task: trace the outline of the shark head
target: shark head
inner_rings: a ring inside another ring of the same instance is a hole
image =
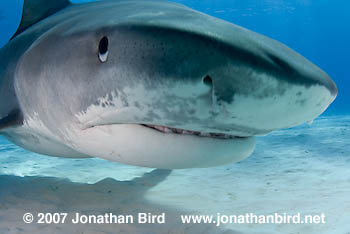
[[[124,0],[120,1],[105,1],[71,6],[36,24],[18,36],[13,40],[23,40],[41,30],[40,35],[20,57],[15,73],[15,88],[23,116],[25,129],[29,129],[36,143],[23,136],[16,143],[37,152],[59,156],[89,156],[140,166],[160,168],[184,168],[217,166],[242,160],[253,152],[256,135],[264,135],[278,129],[292,127],[315,119],[330,105],[337,95],[336,85],[325,72],[288,47],[274,40],[241,27],[204,14],[172,2]],[[18,130],[14,142],[22,134],[29,131]]]

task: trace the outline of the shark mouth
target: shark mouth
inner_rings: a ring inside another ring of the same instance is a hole
[[[239,138],[243,138],[245,137],[240,137],[228,134],[222,133],[211,133],[195,131],[182,129],[175,128],[163,126],[156,125],[152,125],[142,124],[142,126],[156,130],[156,131],[168,134],[190,135],[194,136],[203,137],[215,138],[222,139],[230,139]]]

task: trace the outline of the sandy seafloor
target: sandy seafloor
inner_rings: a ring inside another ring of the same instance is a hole
[[[333,116],[318,118],[312,126],[305,125],[295,128],[277,131],[267,136],[258,138],[255,153],[243,162],[218,168],[181,170],[169,172],[127,166],[98,159],[71,160],[41,156],[25,151],[0,137],[0,233],[75,233],[79,234],[102,233],[201,233],[268,234],[275,233],[298,234],[350,234],[350,116]],[[67,212],[71,214],[78,212],[85,214],[102,214],[109,212],[116,214],[135,214],[139,212],[166,213],[167,223],[163,225],[108,225],[82,225],[65,224],[53,225],[23,224],[22,215],[27,212]],[[257,214],[288,213],[316,214],[325,213],[327,224],[237,224],[218,227],[214,225],[204,224],[180,225],[180,214],[217,214],[238,215],[252,212]]]

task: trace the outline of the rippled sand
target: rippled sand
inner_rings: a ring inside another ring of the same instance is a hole
[[[323,233],[336,234],[349,234],[350,230],[350,116],[321,117],[311,126],[306,125],[296,128],[278,131],[267,136],[258,138],[256,151],[252,156],[243,162],[219,168],[166,171],[154,170],[127,166],[96,159],[75,160],[46,157],[27,152],[0,138],[0,233],[136,233],[199,233],[270,234],[274,233],[303,234]],[[46,225],[24,224],[22,220],[23,214],[29,212],[66,212],[71,215],[77,212],[84,214],[102,214],[111,212],[115,214],[136,214],[140,212],[150,212],[155,214],[166,213],[167,222],[163,225],[81,225],[73,225],[69,223],[57,225]],[[311,224],[255,224],[227,225],[219,227],[210,224],[194,225],[180,225],[180,214],[218,214],[237,215],[248,213],[263,214],[283,213],[294,214],[300,212],[304,214],[316,214],[325,213],[327,223],[321,225]]]

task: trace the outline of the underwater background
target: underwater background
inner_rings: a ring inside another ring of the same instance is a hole
[[[14,145],[0,135],[0,233],[182,233],[269,234],[276,233],[307,234],[311,233],[350,234],[350,82],[349,78],[350,56],[350,0],[344,0],[192,0],[178,0],[176,1],[195,9],[250,29],[282,42],[307,58],[327,72],[337,84],[339,91],[338,97],[328,110],[310,126],[306,124],[295,128],[276,131],[267,136],[257,138],[257,149],[252,156],[240,163],[214,168],[165,171],[127,166],[98,159],[65,159],[42,156],[27,151]],[[22,220],[22,215],[27,212],[78,212],[96,214],[110,212],[116,213],[161,212],[167,213],[168,219],[167,225],[126,226],[60,225],[26,225]],[[179,225],[178,215],[183,213],[198,214],[214,214],[218,212],[225,214],[243,214],[251,212],[259,214],[288,213],[320,214],[325,212],[328,223],[320,225],[280,225],[227,225],[219,227],[212,225]],[[23,0],[1,0],[0,5],[0,46],[4,45],[15,32],[20,22]],[[74,0],[74,3],[87,2]]]

